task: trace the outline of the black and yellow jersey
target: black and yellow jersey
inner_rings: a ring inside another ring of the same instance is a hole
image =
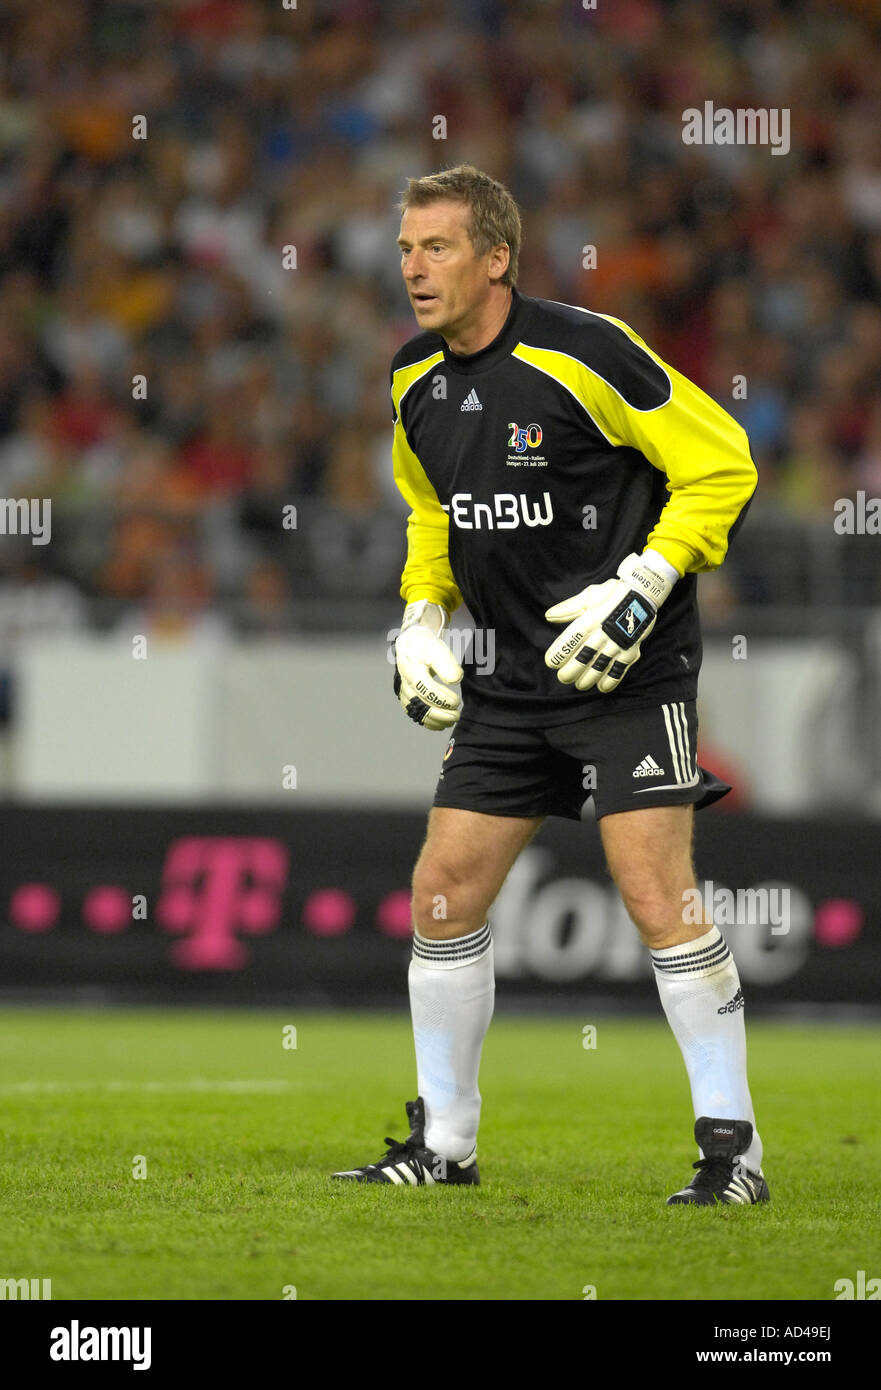
[[[609,316],[515,292],[507,322],[492,344],[467,357],[452,353],[438,333],[422,332],[398,350],[391,367],[395,480],[410,509],[401,593],[406,603],[426,598],[452,612],[464,601],[495,660],[466,666],[462,700],[471,718],[522,725],[550,725],[613,709],[618,701],[643,704],[694,698],[702,654],[694,575],[719,566],[756,485],[756,471],[744,431],[723,408],[657,356],[629,326]],[[612,576],[625,556],[650,547],[662,554],[681,574],[636,662],[614,693],[564,687],[544,664],[544,652],[561,629],[543,618],[548,607]]]

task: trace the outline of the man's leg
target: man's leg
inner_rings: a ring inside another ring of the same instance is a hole
[[[754,1137],[742,1157],[749,1170],[760,1171],[762,1155],[747,1079],[743,999],[736,965],[718,929],[709,921],[684,923],[685,894],[696,887],[692,854],[694,809],[691,805],[645,808],[602,816],[599,825],[607,863],[629,913],[650,951],[662,1004],[683,1056],[690,1081],[695,1116],[750,1121]]]
[[[482,1044],[493,1013],[494,989],[492,938],[486,915],[515,860],[541,824],[542,817],[510,818],[436,806],[429,814],[427,835],[413,874],[414,953],[409,970],[409,987],[420,1093],[425,1103],[425,1145],[455,1163],[469,1157],[474,1150],[480,1113],[478,1073]]]

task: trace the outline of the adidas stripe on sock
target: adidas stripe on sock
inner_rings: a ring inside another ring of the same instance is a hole
[[[487,921],[478,931],[466,937],[443,941],[436,941],[421,937],[418,932],[414,932],[413,947],[413,958],[429,968],[440,969],[448,969],[467,964],[478,959],[487,951],[492,941],[491,929]]]

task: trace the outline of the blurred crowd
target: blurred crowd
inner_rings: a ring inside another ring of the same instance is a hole
[[[400,282],[395,204],[408,177],[467,160],[509,184],[525,217],[520,286],[526,293],[583,305],[625,319],[664,357],[723,403],[747,428],[762,477],[753,516],[785,525],[831,521],[833,500],[861,488],[881,496],[881,10],[866,0],[601,0],[590,10],[576,0],[310,0],[288,9],[284,0],[5,0],[0,19],[0,495],[52,498],[52,544],[0,536],[0,642],[13,629],[125,624],[166,633],[227,625],[257,634],[298,629],[321,598],[323,618],[343,626],[362,600],[395,598],[403,559],[405,510],[391,479],[388,361],[416,328]],[[791,151],[682,143],[683,111],[711,99],[717,107],[787,107],[791,112]],[[596,246],[596,268],[584,269],[584,247]]]

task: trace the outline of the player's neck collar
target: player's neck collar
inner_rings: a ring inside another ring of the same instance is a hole
[[[496,337],[484,348],[472,354],[464,355],[454,354],[444,342],[444,360],[451,370],[464,375],[483,372],[495,366],[509,355],[519,339],[526,306],[524,298],[515,286],[512,293],[512,303],[504,325]]]

